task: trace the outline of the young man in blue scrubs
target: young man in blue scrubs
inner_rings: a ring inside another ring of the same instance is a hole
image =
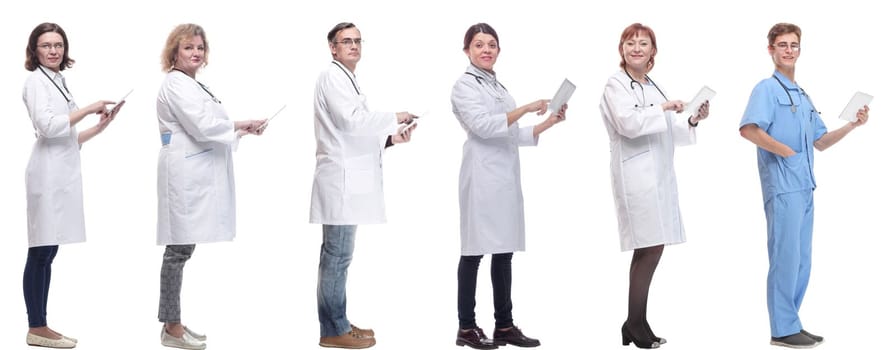
[[[868,106],[857,111],[855,120],[829,133],[808,95],[795,81],[795,64],[800,55],[801,29],[794,24],[780,23],[773,26],[768,34],[768,52],[776,66],[773,76],[759,82],[754,88],[740,124],[740,132],[742,136],[757,145],[758,164],[767,224],[769,267],[767,282],[767,303],[771,326],[771,344],[794,348],[812,348],[823,342],[823,337],[809,333],[802,326],[798,313],[809,279],[811,264],[811,247],[814,209],[813,192],[815,188],[813,147],[822,151],[838,142],[848,133],[868,121]]]

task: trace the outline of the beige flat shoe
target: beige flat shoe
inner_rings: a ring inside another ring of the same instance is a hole
[[[76,343],[70,339],[65,337],[58,339],[53,339],[47,338],[30,333],[27,333],[26,339],[26,343],[31,346],[37,346],[51,348],[74,348],[76,345]]]
[[[76,344],[78,343],[78,340],[75,338],[74,338],[60,334],[62,337],[71,341]]]

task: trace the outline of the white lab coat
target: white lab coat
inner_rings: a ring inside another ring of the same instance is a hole
[[[395,133],[399,127],[395,113],[370,111],[354,74],[338,62],[334,61],[319,75],[314,96],[314,128],[317,142],[316,163],[310,208],[310,222],[329,225],[350,225],[384,223],[386,219],[382,172],[382,155],[388,135]]]
[[[78,109],[65,85],[63,76],[47,68],[43,68],[62,90],[71,102],[67,102],[60,91],[38,68],[27,77],[23,91],[23,99],[31,119],[36,138],[26,170],[26,191],[29,247],[56,245],[82,242],[86,239],[83,204],[82,183],[78,137],[78,131],[70,123],[70,113]]]
[[[157,186],[158,200],[157,244],[164,245],[206,243],[232,240],[235,235],[235,190],[232,157],[232,147],[238,142],[233,123],[228,117],[222,106],[192,78],[178,71],[172,71],[165,76],[157,97],[157,111],[160,134],[170,134],[170,144],[162,146],[159,153]]]
[[[624,71],[619,71],[608,79],[601,102],[600,108],[610,141],[611,158],[610,165],[612,185],[617,210],[618,228],[622,251],[665,244],[681,243],[685,241],[685,234],[679,209],[677,183],[673,164],[674,146],[693,144],[696,140],[694,128],[689,127],[686,116],[672,112],[663,112],[661,104],[666,101],[657,88],[649,84],[644,84],[642,101],[641,88],[636,83],[632,89],[631,80]]]
[[[517,123],[507,126],[507,113],[516,108],[515,102],[506,89],[500,85],[494,76],[471,65],[466,70],[479,78],[464,73],[454,85],[451,98],[454,114],[468,135],[463,147],[463,156],[459,178],[461,255],[478,255],[525,251],[525,229],[523,199],[520,176],[519,146],[537,146],[537,139],[533,135],[533,126],[520,128]]]

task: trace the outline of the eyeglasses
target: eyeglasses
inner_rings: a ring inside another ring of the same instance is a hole
[[[53,48],[57,50],[63,50],[65,47],[64,43],[52,43],[54,44],[48,43],[44,43],[37,46],[37,47],[43,50],[49,51],[52,47]]]
[[[780,42],[774,45],[778,50],[786,51],[788,47],[793,51],[799,51],[800,49],[800,44],[798,43],[794,43]]]
[[[353,38],[355,39],[350,38],[346,38],[338,42],[334,41],[334,43],[337,43],[342,44],[346,46],[350,46],[353,44],[357,44],[355,45],[361,46],[363,42],[361,38]]]

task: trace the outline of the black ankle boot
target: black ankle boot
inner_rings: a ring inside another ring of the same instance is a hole
[[[635,343],[636,347],[644,349],[648,349],[659,348],[660,344],[647,335],[644,339],[639,339],[635,337],[627,325],[627,323],[623,323],[621,330],[622,334],[622,345],[626,346],[633,342]]]
[[[655,342],[659,343],[660,345],[665,344],[667,343],[666,339],[659,337],[656,336],[653,332],[648,322],[645,319],[645,326],[650,336],[653,340]]]

